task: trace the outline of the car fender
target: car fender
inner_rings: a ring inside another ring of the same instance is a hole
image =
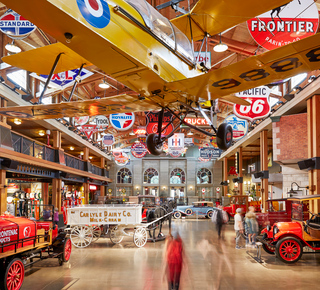
[[[282,238],[286,236],[293,236],[299,239],[299,240],[303,240],[303,230],[301,226],[298,222],[279,222],[281,223],[276,223],[272,228],[272,232],[275,225],[278,229],[278,233],[275,234],[273,238],[274,238],[274,241],[277,241]]]
[[[179,209],[175,209],[173,213],[178,212],[179,212],[183,215],[185,215],[187,214],[183,211]]]

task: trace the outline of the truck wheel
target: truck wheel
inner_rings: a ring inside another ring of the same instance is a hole
[[[20,289],[23,283],[24,277],[24,266],[21,259],[19,258],[15,258],[11,260],[6,269],[4,277],[4,289],[7,290],[16,290]]]
[[[276,251],[275,251],[278,258],[282,261],[286,263],[294,263],[298,261],[301,257],[303,252],[301,243],[297,238],[291,237],[285,237],[277,242],[276,247]]]
[[[263,243],[262,246],[266,253],[267,252],[269,254],[274,255],[275,253],[275,246],[272,246],[272,245],[268,243],[268,244]]]
[[[72,244],[70,238],[66,238],[66,240],[65,240],[63,249],[62,258],[63,262],[68,262],[70,258],[72,249]]]
[[[173,215],[175,219],[180,219],[181,217],[181,213],[177,211],[176,212],[175,211]]]

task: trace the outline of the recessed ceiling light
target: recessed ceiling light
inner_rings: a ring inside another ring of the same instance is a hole
[[[45,135],[45,131],[44,130],[40,130],[38,134],[41,136],[44,136]]]
[[[14,122],[16,125],[20,125],[22,123],[21,119],[16,118],[15,117]]]

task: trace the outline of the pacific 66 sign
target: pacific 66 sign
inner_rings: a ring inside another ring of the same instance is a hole
[[[246,119],[250,121],[263,118],[269,115],[270,113],[269,95],[271,90],[265,86],[255,88],[251,89],[235,94],[238,96],[246,100],[252,104],[247,106],[236,104],[233,107],[233,111],[235,115],[241,119]]]

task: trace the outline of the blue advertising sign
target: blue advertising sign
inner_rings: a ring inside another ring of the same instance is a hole
[[[243,119],[241,119],[236,116],[232,114],[232,115],[227,116],[224,121],[224,123],[227,123],[231,125],[233,130],[233,140],[237,141],[243,138],[248,132],[248,121]]]
[[[200,149],[200,157],[204,159],[215,159],[219,158],[221,154],[221,150],[219,148],[205,147]]]

